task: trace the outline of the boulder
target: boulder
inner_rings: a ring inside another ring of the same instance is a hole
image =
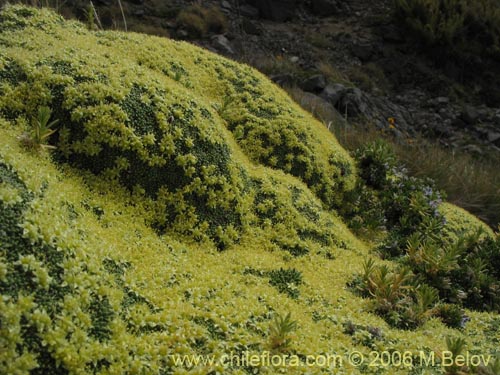
[[[324,75],[320,74],[319,74],[311,76],[302,82],[301,86],[303,90],[308,92],[319,93],[323,91],[327,84],[327,81]]]
[[[259,14],[259,9],[258,9],[255,7],[247,4],[243,4],[238,8],[241,15],[242,16],[250,18],[258,18]]]
[[[336,106],[338,102],[344,93],[346,89],[345,85],[340,84],[336,83],[334,84],[328,84],[321,93],[320,97],[327,101],[334,106]]]
[[[348,117],[355,117],[361,115],[367,115],[369,107],[368,102],[366,97],[360,89],[356,88],[349,88],[344,90],[343,94],[337,103],[336,107],[342,115],[345,113]]]
[[[145,13],[145,9],[141,9],[143,8],[139,9],[138,9],[133,12],[134,16],[141,18],[141,17],[145,16],[146,12]]]
[[[500,146],[500,133],[496,132],[490,131],[487,136],[489,142],[492,143],[496,144],[496,145]]]
[[[468,105],[467,106],[466,105],[462,114],[462,118],[464,122],[470,125],[474,125],[479,119],[480,115],[476,108],[472,106]]]
[[[225,0],[221,2],[221,5],[222,9],[231,10],[232,10],[232,6],[230,2],[226,0]]]
[[[312,93],[304,92],[300,100],[299,104],[304,108],[305,108],[326,124],[340,124],[344,126],[348,126],[346,121],[333,105],[324,99]]]
[[[233,55],[234,51],[229,40],[223,35],[213,35],[211,39],[212,44],[215,49],[223,53]]]

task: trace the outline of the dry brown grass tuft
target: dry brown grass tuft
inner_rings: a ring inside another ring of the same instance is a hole
[[[184,8],[177,16],[176,21],[179,26],[185,29],[194,37],[204,37],[209,33],[221,34],[226,32],[228,27],[227,19],[226,18],[219,8],[212,6],[207,8],[197,4]]]

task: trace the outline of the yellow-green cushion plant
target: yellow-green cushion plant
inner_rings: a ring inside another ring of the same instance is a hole
[[[65,22],[57,15],[32,9],[12,7],[3,12],[1,44],[4,48],[0,56],[2,84],[0,95],[0,112],[11,121],[24,121],[34,116],[40,108],[50,107],[60,129],[50,140],[57,148],[55,158],[122,184],[149,203],[151,211],[150,224],[161,232],[172,230],[194,237],[209,237],[222,248],[236,240],[252,217],[262,215],[266,202],[255,202],[262,194],[259,190],[263,184],[283,185],[279,177],[268,180],[242,166],[247,159],[284,171],[302,179],[328,207],[339,206],[344,192],[352,188],[354,167],[348,155],[326,131],[323,126],[297,107],[286,95],[252,69],[221,58],[187,44],[135,34],[87,31],[81,24]],[[287,209],[274,221],[283,221],[285,226],[296,219],[283,217],[305,215]],[[332,237],[326,228],[314,220],[316,228],[307,231],[325,238]],[[293,188],[293,200],[302,201],[303,187]],[[223,114],[216,112],[229,97],[230,103]],[[249,214],[255,206],[258,212]]]

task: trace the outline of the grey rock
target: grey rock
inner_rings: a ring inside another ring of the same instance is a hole
[[[357,43],[352,45],[351,50],[354,56],[358,57],[362,62],[368,61],[373,54],[374,52],[374,46],[368,43]]]
[[[490,117],[490,112],[488,109],[484,108],[481,108],[477,110],[477,111],[479,118],[480,121],[487,121]]]
[[[303,81],[301,86],[303,90],[308,92],[319,93],[326,87],[327,83],[325,76],[321,74],[317,74],[310,77]]]
[[[336,107],[339,109],[340,113],[344,113],[349,117],[355,117],[361,115],[367,116],[369,113],[368,109],[368,105],[366,97],[360,89],[356,88],[349,88],[344,91],[344,93],[340,99],[337,103]]]
[[[449,137],[453,134],[452,130],[445,125],[438,122],[439,123],[434,124],[433,129],[432,129],[434,134],[439,135],[437,136]]]
[[[162,22],[162,27],[166,28],[167,29],[171,29],[171,30],[176,28],[177,27],[176,22],[172,21],[171,21],[166,20]]]
[[[479,119],[480,114],[479,113],[475,107],[468,105],[466,105],[462,114],[462,118],[464,122],[470,125],[474,125]]]
[[[450,100],[448,97],[437,97],[436,99],[436,103],[439,105],[444,105],[449,104]]]
[[[300,59],[298,56],[293,56],[291,57],[290,57],[289,61],[293,63],[298,63]]]
[[[500,126],[500,114],[496,114],[494,118],[493,117],[493,122],[498,126]]]
[[[230,2],[225,0],[221,2],[221,7],[224,9],[230,10],[232,9],[232,5],[229,3]]]
[[[437,98],[432,98],[427,100],[427,104],[432,107],[441,107],[445,105],[449,104],[449,98],[445,97],[435,97]]]
[[[463,150],[473,154],[479,155],[483,155],[484,153],[484,152],[478,145],[472,144],[470,144],[463,147]]]
[[[344,85],[336,83],[334,84],[328,84],[323,90],[320,95],[320,97],[326,100],[332,104],[334,106],[336,106],[341,97],[344,95],[346,89]]]
[[[500,133],[495,132],[491,131],[487,134],[488,141],[491,143],[499,144],[500,146]]]
[[[244,4],[239,7],[239,12],[242,16],[250,18],[258,18],[259,14],[259,9],[258,9],[255,7],[248,4]]]
[[[215,48],[219,51],[228,54],[234,54],[234,51],[228,39],[223,35],[213,35],[211,39],[212,44],[214,48]]]
[[[290,86],[292,86],[295,82],[295,81],[292,75],[288,74],[277,74],[275,75],[271,75],[270,78],[273,82],[283,87]]]
[[[134,16],[139,17],[143,17],[145,14],[145,10],[143,9],[139,9],[133,12]]]
[[[332,104],[320,97],[312,93],[304,92],[300,100],[300,105],[304,108],[308,110],[314,115],[326,124],[335,124],[339,125],[348,126],[347,122],[343,117]]]

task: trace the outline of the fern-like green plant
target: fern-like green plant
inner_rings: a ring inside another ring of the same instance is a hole
[[[439,298],[437,290],[423,283],[416,291],[416,301],[414,309],[417,318],[419,322],[424,322],[434,314],[434,308]]]
[[[500,359],[498,356],[496,359],[485,368],[481,368],[481,370],[480,374],[487,375],[500,375]]]
[[[459,355],[460,355],[464,352],[466,345],[465,339],[459,337],[453,338],[448,336],[446,339],[447,350],[452,353],[452,358],[455,359]],[[446,368],[446,375],[459,375],[468,373],[468,368],[464,366],[459,366],[455,365],[450,366]],[[438,356],[442,357],[442,353],[437,352]]]
[[[47,143],[50,136],[57,131],[52,127],[58,123],[57,119],[50,122],[52,112],[50,108],[42,105],[38,110],[38,114],[32,123],[32,128],[29,132],[25,133],[21,136],[21,142],[26,148],[38,151],[42,149],[55,149],[56,147]]]
[[[363,273],[362,277],[365,282],[368,283],[376,267],[375,266],[375,261],[373,258],[369,258],[365,260],[363,264]]]
[[[270,342],[270,346],[273,351],[286,351],[290,349],[292,338],[291,340],[290,334],[297,329],[297,321],[292,320],[290,311],[284,318],[281,314],[277,314],[274,319],[270,327],[270,333],[269,338]]]
[[[411,276],[411,271],[407,268],[402,268],[396,271],[390,271],[386,265],[382,265],[372,272],[372,276],[369,280],[369,292],[375,300],[377,310],[382,314],[386,314],[392,311],[396,310],[398,304],[404,297],[409,287],[408,283],[409,283]]]

